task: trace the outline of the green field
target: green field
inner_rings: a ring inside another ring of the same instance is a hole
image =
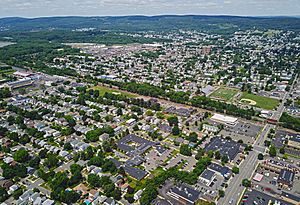
[[[108,93],[121,94],[126,96],[130,98],[134,98],[138,96],[134,94],[133,94],[123,91],[118,90],[116,89],[110,88],[103,86],[95,86],[90,88],[94,90],[99,90],[100,97],[101,96],[102,96],[106,93]]]
[[[271,98],[260,96],[252,94],[250,94],[246,92],[244,92],[241,98],[242,99],[248,99],[252,100],[256,102],[256,104],[255,106],[263,109],[270,110],[274,109],[275,108],[279,105],[279,100]]]
[[[214,98],[226,101],[231,101],[233,98],[239,91],[235,89],[223,87],[221,87],[219,88],[210,95],[211,98]]]

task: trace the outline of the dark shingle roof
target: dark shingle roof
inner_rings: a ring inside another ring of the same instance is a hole
[[[211,151],[209,150],[215,151],[219,150],[220,154],[228,156],[229,159],[232,160],[236,157],[240,150],[240,144],[232,140],[225,139],[220,137],[214,137],[206,147],[205,150],[207,151]]]
[[[129,175],[137,180],[141,180],[142,179],[146,176],[147,176],[148,173],[145,171],[138,168],[133,167],[126,165],[124,167],[125,172]]]

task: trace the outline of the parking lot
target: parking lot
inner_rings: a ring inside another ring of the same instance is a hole
[[[259,167],[256,172],[257,173],[262,174],[263,176],[262,180],[259,182],[252,179],[252,188],[258,191],[262,191],[263,192],[272,194],[276,194],[280,195],[282,192],[283,191],[293,195],[300,196],[300,182],[299,177],[295,177],[292,189],[288,190],[289,189],[282,189],[278,187],[277,181],[279,174],[276,173],[268,170],[266,170],[263,168]]]
[[[193,170],[195,165],[196,165],[197,161],[195,158],[191,157],[189,157],[178,154],[175,158],[171,159],[168,164],[167,164],[165,168],[168,169],[173,167],[176,166],[182,165],[181,169],[185,171],[191,171]]]
[[[224,178],[223,178],[220,176],[216,175],[216,177],[213,181],[210,186],[208,186],[203,183],[199,181],[195,186],[196,190],[201,192],[201,197],[202,197],[209,201],[214,201],[215,199],[218,195],[218,190],[222,189],[222,185],[224,182]]]
[[[169,157],[171,154],[173,150],[171,149],[166,150],[163,154],[159,155],[158,155],[156,151],[152,149],[146,156],[146,158],[145,156],[146,162],[144,163],[146,171],[151,171],[155,170],[158,166],[163,164]]]
[[[231,126],[225,125],[223,130],[219,133],[222,135],[226,137],[228,136],[237,141],[240,140],[241,140],[245,143],[251,144],[255,141],[256,137],[260,131],[261,131],[262,127],[249,123],[239,122],[234,126]]]
[[[282,202],[279,204],[281,205],[292,205],[292,204],[279,199],[267,194],[256,190],[250,189],[245,193],[245,194],[242,199],[241,205],[267,205],[272,204],[270,201],[274,203],[276,201]]]

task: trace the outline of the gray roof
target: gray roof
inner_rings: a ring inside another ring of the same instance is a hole
[[[138,168],[132,167],[125,164],[124,169],[127,174],[129,174],[129,175],[137,180],[140,180],[144,178],[148,173],[145,171]]]
[[[288,140],[300,143],[300,135],[296,135],[298,136],[293,136]]]
[[[279,175],[278,180],[278,181],[283,182],[284,182],[291,185],[294,179],[295,175],[295,173],[291,171],[286,169],[282,169]]]
[[[110,158],[110,159],[118,169],[121,167],[122,163],[117,160],[114,158]]]
[[[203,173],[202,172],[201,177],[208,180],[212,180],[212,179],[215,174],[216,173],[210,170],[206,169],[205,169]]]
[[[223,176],[228,175],[226,174],[230,174],[230,169],[228,167],[219,165],[220,164],[212,163],[207,167],[210,169],[215,171],[219,173]]]
[[[129,134],[131,135],[128,135],[119,140],[117,143],[118,148],[126,152],[127,155],[131,156],[135,156],[141,154],[142,154],[148,149],[155,145],[156,143],[143,138],[137,136],[133,134]],[[134,147],[129,144],[130,142],[134,142],[140,146]]]
[[[300,197],[289,193],[283,191],[281,195],[281,196],[291,199],[295,201],[300,202]]]
[[[179,184],[179,185],[174,187],[170,189],[170,192],[172,192],[180,196],[185,199],[189,200],[190,201],[196,202],[198,199],[200,194],[201,193],[188,186],[184,184]]]
[[[228,156],[229,159],[232,160],[236,157],[240,150],[240,144],[232,140],[225,139],[220,137],[216,137],[212,139],[211,139],[210,143],[206,146],[205,150],[208,151],[213,150],[211,151],[215,151],[219,150],[219,151],[222,156],[224,155]]]
[[[214,87],[210,86],[212,85],[207,85],[206,87],[201,89],[202,92],[206,95],[210,94],[213,90],[214,92]]]

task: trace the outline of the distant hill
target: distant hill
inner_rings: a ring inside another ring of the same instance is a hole
[[[250,17],[228,16],[213,16],[191,15],[184,16],[168,15],[156,16],[151,17],[143,16],[106,17],[76,17],[72,16],[68,17],[54,17],[32,18],[17,18],[19,17],[4,18],[0,19],[0,30],[21,31],[55,29],[67,29],[94,28],[103,30],[122,31],[162,31],[180,29],[188,29],[212,31],[212,32],[229,33],[238,30],[243,30],[252,28],[265,29],[284,29],[300,31],[300,18],[294,17]]]

